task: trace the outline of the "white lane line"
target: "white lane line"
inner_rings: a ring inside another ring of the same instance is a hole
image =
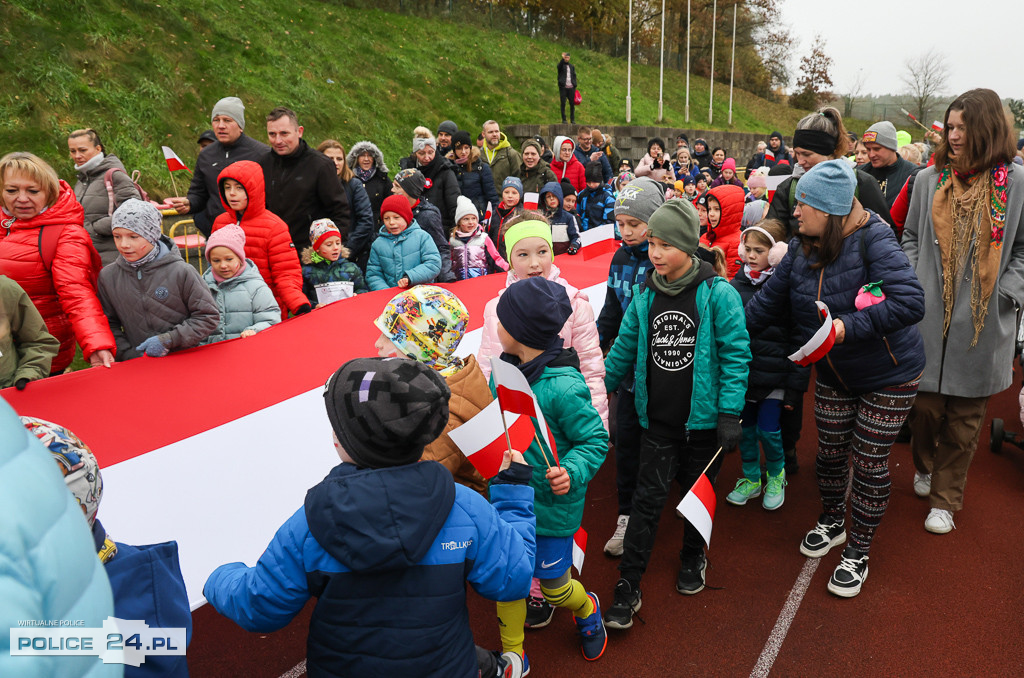
[[[812,578],[819,565],[821,558],[808,558],[803,567],[794,586],[791,590],[774,627],[751,674],[751,678],[766,678],[770,671],[786,637],[790,626],[798,610]]]
[[[304,660],[291,669],[280,676],[280,678],[298,678],[306,674],[306,660]]]

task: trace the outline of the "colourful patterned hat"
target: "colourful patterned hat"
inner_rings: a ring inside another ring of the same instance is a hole
[[[103,483],[98,462],[91,451],[80,438],[66,428],[37,418],[22,416],[20,418],[24,426],[47,447],[55,459],[67,486],[78,502],[90,526],[93,525],[103,492]]]
[[[432,285],[419,285],[403,291],[390,300],[381,314],[375,321],[375,325],[387,336],[401,353],[440,372],[444,376],[451,376],[463,366],[463,361],[453,355],[466,330],[469,314],[463,303],[451,291]]]

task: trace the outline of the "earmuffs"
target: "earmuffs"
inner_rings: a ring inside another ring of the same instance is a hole
[[[737,253],[739,258],[743,260],[745,234],[750,231],[756,231],[762,233],[772,244],[768,254],[768,261],[770,266],[774,267],[783,260],[788,252],[789,247],[787,243],[783,242],[776,242],[773,236],[766,230],[758,226],[750,226],[744,230],[739,244]]]

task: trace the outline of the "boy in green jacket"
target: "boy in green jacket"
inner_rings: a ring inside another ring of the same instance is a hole
[[[648,564],[660,517],[672,480],[678,476],[682,489],[688,490],[719,451],[734,448],[741,436],[739,415],[744,406],[750,350],[741,297],[728,281],[716,276],[711,266],[693,255],[698,246],[699,218],[692,204],[684,200],[670,200],[654,212],[648,223],[649,256],[654,268],[636,289],[606,361],[605,387],[613,391],[630,369],[636,367],[635,406],[643,430],[636,488],[612,605],[604,618],[609,628],[626,629],[632,627],[632,616],[641,606],[640,582]],[[695,594],[704,589],[706,561],[702,537],[687,520],[676,587],[680,594]],[[721,465],[720,454],[707,473],[712,483]]]
[[[571,577],[573,536],[580,527],[587,486],[598,470],[607,452],[608,434],[594,406],[574,348],[564,348],[559,332],[573,310],[564,286],[536,275],[508,285],[495,308],[499,323],[497,331],[503,350],[501,360],[517,366],[529,382],[552,435],[557,462],[550,451],[539,446],[540,431],[523,455],[533,467],[534,509],[537,519],[537,546],[534,576],[540,581],[541,591],[550,606],[571,609],[580,635],[583,657],[590,662],[602,656],[607,640],[597,596]],[[503,651],[521,653],[528,671],[528,664],[523,650],[526,600],[497,603]]]
[[[42,379],[50,375],[51,362],[58,352],[60,342],[48,332],[45,322],[28,295],[18,283],[6,276],[0,275],[0,388],[15,386],[22,391],[29,381]]]

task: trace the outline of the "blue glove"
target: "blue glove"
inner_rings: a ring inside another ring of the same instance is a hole
[[[139,345],[136,350],[146,354],[147,356],[154,357],[162,357],[168,355],[169,349],[165,346],[163,344],[157,336],[151,336]]]

